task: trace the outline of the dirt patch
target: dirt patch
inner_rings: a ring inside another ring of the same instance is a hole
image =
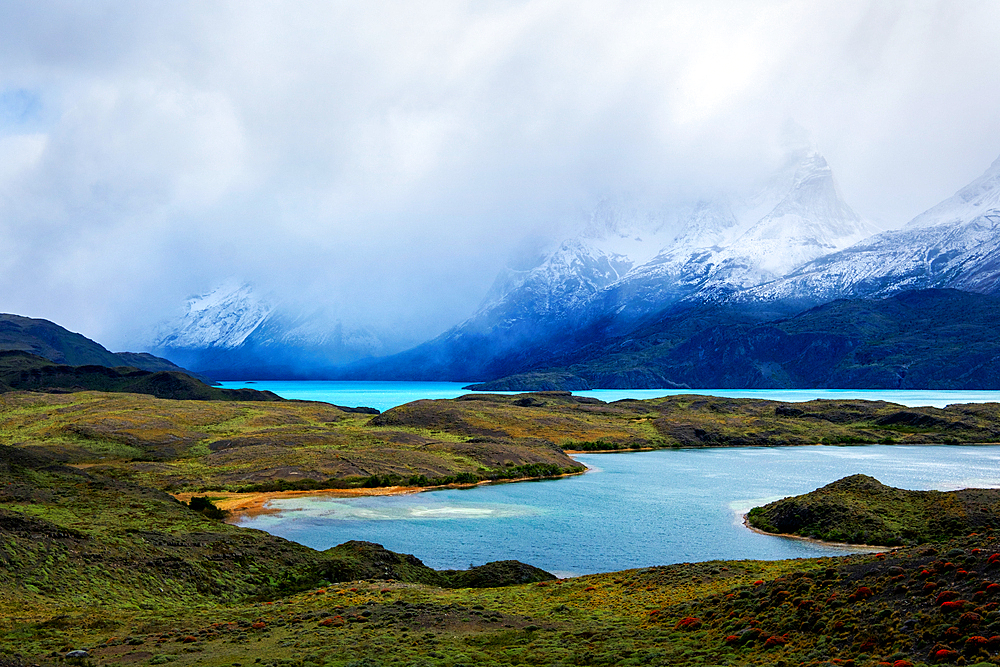
[[[177,500],[188,503],[192,497],[208,495],[216,506],[231,513],[230,520],[246,517],[252,517],[280,511],[267,506],[271,501],[285,498],[314,497],[347,498],[351,497],[403,495],[423,491],[421,487],[392,486],[393,487],[292,491],[235,493],[231,492],[183,493],[173,494]]]

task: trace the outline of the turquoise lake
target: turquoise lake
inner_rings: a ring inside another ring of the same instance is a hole
[[[666,450],[637,453],[579,455],[578,459],[593,469],[584,475],[554,480],[481,486],[466,490],[444,490],[399,496],[340,499],[318,497],[287,499],[271,503],[280,512],[242,521],[240,525],[257,528],[321,550],[352,539],[377,542],[394,551],[413,554],[434,568],[460,568],[495,560],[517,559],[564,576],[674,563],[722,559],[777,559],[845,554],[851,549],[753,533],[742,525],[742,516],[751,506],[809,491],[853,473],[867,473],[887,484],[903,488],[948,490],[966,487],[1000,487],[1000,446],[809,446],[803,447]]]
[[[443,490],[400,496],[339,499],[312,497],[275,501],[270,505],[280,512],[241,521],[241,525],[261,529],[321,550],[353,539],[377,542],[392,550],[415,555],[434,568],[461,568],[494,560],[517,559],[564,576],[665,564],[716,559],[776,559],[847,554],[851,549],[753,533],[742,525],[742,515],[752,506],[812,490],[850,474],[866,473],[889,485],[911,489],[947,490],[968,487],[1000,487],[1000,446],[875,446],[853,447],[811,446],[788,448],[739,448],[672,450],[638,453],[580,455],[576,458],[591,468],[588,474],[556,480],[490,485],[464,490]],[[270,390],[286,398],[323,401],[352,407],[365,406],[383,410],[423,398],[452,398],[468,393],[463,383],[439,382],[308,381],[223,382],[227,388],[249,387]],[[595,390],[573,393],[611,401],[626,398],[650,398],[687,393],[793,401],[821,398],[859,398],[894,402],[909,406],[944,406],[953,403],[1000,401],[1000,391],[768,390]]]
[[[225,388],[252,388],[272,391],[283,398],[321,401],[352,407],[367,406],[383,411],[405,403],[420,399],[453,398],[473,392],[463,389],[470,382],[332,381],[237,381],[220,383]],[[806,401],[818,398],[858,398],[889,401],[909,406],[930,406],[943,407],[951,403],[988,402],[1000,402],[1000,391],[947,390],[839,390],[817,389],[791,390],[674,390],[670,389],[634,390],[605,389],[573,392],[576,395],[595,397],[608,402],[628,398],[643,399],[682,394],[697,394],[737,398],[758,398],[794,402]]]

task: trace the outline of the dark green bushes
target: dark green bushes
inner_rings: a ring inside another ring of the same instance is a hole
[[[191,509],[202,514],[211,519],[218,520],[224,520],[228,513],[218,507],[206,496],[197,496],[191,498],[188,505]]]

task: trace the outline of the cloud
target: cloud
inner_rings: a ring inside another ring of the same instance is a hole
[[[470,314],[509,255],[528,239],[568,228],[601,196],[629,190],[666,203],[754,180],[778,161],[781,131],[790,118],[805,127],[832,165],[848,200],[861,214],[898,226],[971,180],[1000,153],[1000,47],[990,29],[1000,21],[1000,6],[992,2],[537,2],[177,2],[27,2],[8,6],[0,34],[0,310],[50,318],[117,348],[140,341],[155,323],[177,311],[185,297],[235,275],[290,298],[317,303],[345,321],[388,328],[411,340],[434,334]]]

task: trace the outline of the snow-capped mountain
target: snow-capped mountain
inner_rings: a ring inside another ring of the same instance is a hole
[[[641,210],[622,201],[603,200],[591,213],[582,232],[574,238],[563,240],[534,267],[526,270],[507,269],[499,276],[477,312],[462,325],[480,329],[510,325],[525,318],[558,321],[581,312],[594,297],[626,275],[637,265],[648,261],[655,256],[660,247],[672,238],[676,221],[661,213]]]
[[[384,345],[378,336],[363,327],[345,327],[334,317],[320,308],[306,309],[276,302],[259,294],[250,284],[230,281],[204,294],[189,298],[183,316],[161,327],[153,347],[157,352],[188,367],[226,379],[281,377],[310,377],[338,364],[386,353]]]
[[[727,293],[772,281],[813,259],[847,247],[875,233],[843,200],[835,185],[831,169],[823,157],[810,149],[793,152],[786,167],[751,195],[706,201],[668,213],[656,213],[604,202],[592,215],[585,231],[575,238],[564,241],[534,269],[503,274],[477,314],[462,326],[484,330],[499,326],[509,329],[521,320],[582,323],[609,316],[635,317],[661,309],[696,292]]]
[[[902,229],[881,233],[841,251],[824,256],[802,266],[780,279],[742,292],[732,297],[736,302],[796,300],[818,303],[846,297],[883,297],[905,290],[935,288],[949,288],[986,293],[997,293],[1000,289],[1000,157],[983,175],[944,201],[916,217]]]
[[[625,352],[633,332],[644,326],[644,341],[668,318],[675,324],[672,337],[692,335],[684,314],[705,304],[705,322],[747,322],[777,314],[786,315],[839,298],[878,298],[909,290],[948,288],[986,293],[1000,293],[1000,158],[983,176],[898,230],[876,234],[839,195],[829,164],[814,150],[793,151],[787,165],[750,195],[721,197],[684,207],[653,211],[623,199],[603,201],[583,222],[579,235],[556,242],[530,269],[509,269],[499,276],[480,308],[469,319],[423,345],[382,360],[358,363],[327,377],[471,380],[493,378],[566,363],[590,355]],[[303,367],[317,370],[316,378],[331,367],[384,353],[384,345],[369,330],[344,328],[322,312],[295,311],[258,296],[245,284],[232,284],[188,301],[187,313],[158,339],[163,356],[194,370],[224,370],[228,377],[267,377],[262,367],[278,368],[268,376],[304,377]]]
[[[387,361],[377,372],[419,378],[448,376],[460,379],[494,376],[523,366],[542,356],[570,354],[602,337],[624,333],[642,317],[696,295],[723,295],[776,279],[803,263],[852,244],[874,232],[839,196],[829,164],[815,151],[800,147],[790,153],[787,165],[755,191],[662,210],[648,209],[624,199],[603,201],[584,222],[578,236],[560,241],[531,269],[503,272],[476,313],[434,340]]]
[[[234,348],[239,346],[259,327],[263,324],[274,311],[274,305],[256,294],[249,284],[229,281],[206,293],[187,300],[184,315],[162,328],[153,346],[160,348],[199,349],[206,348]]]
[[[861,219],[844,201],[837,190],[831,169],[823,157],[813,151],[803,151],[762,189],[741,201],[705,203],[696,209],[685,226],[687,231],[675,239],[650,262],[635,269],[609,288],[604,298],[604,309],[616,308],[617,312],[639,315],[656,311],[680,299],[694,295],[725,294],[774,280],[808,261],[849,246],[873,234],[875,229]]]

